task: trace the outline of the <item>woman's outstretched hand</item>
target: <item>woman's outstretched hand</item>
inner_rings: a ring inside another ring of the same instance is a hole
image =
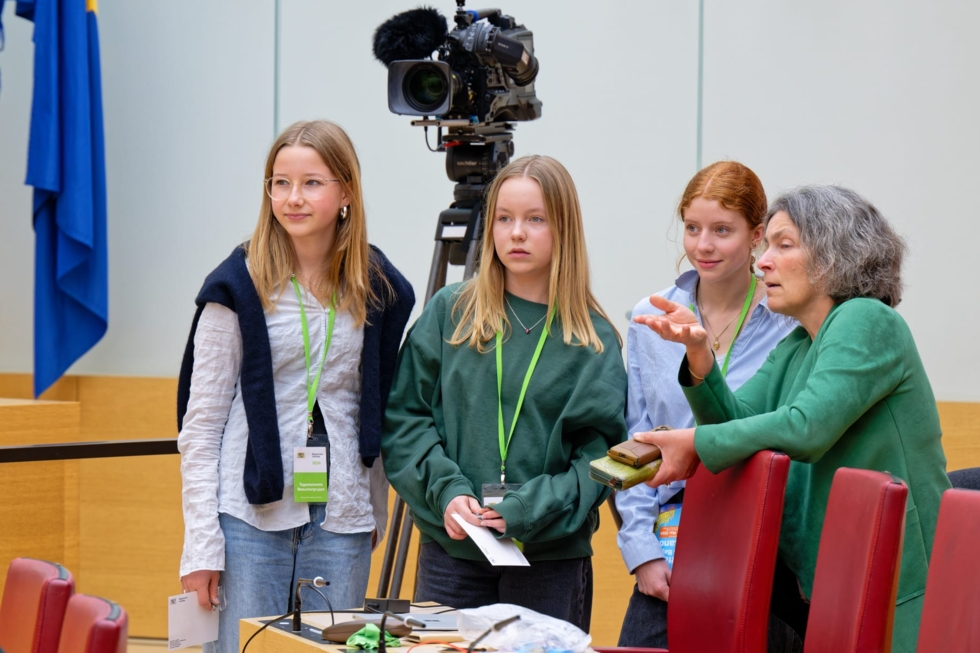
[[[707,333],[689,308],[656,295],[652,295],[648,301],[655,307],[665,312],[661,315],[639,315],[634,317],[634,322],[645,325],[666,340],[679,343],[685,346],[690,370],[693,374],[692,385],[697,385],[711,370],[714,364],[714,356],[708,344]]]
[[[634,433],[632,437],[638,441],[656,445],[661,449],[662,462],[658,471],[654,477],[646,482],[650,487],[658,487],[679,480],[683,480],[692,476],[701,462],[695,448],[694,428],[673,430],[641,432]]]
[[[652,295],[650,299],[650,303],[665,313],[656,315],[641,315],[634,317],[634,322],[644,324],[666,340],[683,344],[688,347],[701,345],[707,343],[707,333],[690,309],[680,304],[666,299],[658,295]]]

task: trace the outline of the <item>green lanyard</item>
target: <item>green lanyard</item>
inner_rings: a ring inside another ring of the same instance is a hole
[[[307,378],[307,409],[308,437],[312,434],[314,421],[313,414],[321,374],[331,342],[335,317],[336,293],[332,296],[330,306],[328,310],[328,322],[323,353],[315,378],[311,385],[310,378],[310,348],[309,329],[303,300],[298,283],[294,274],[291,279],[299,302],[304,343],[304,350]]]
[[[727,351],[721,372],[723,376],[727,376],[727,368],[728,370],[731,354],[736,340],[746,317],[757,287],[758,278],[752,274],[753,281],[746,297],[736,325],[732,341]],[[689,304],[690,311],[694,312],[694,304]]]
[[[496,335],[496,370],[498,397],[498,438],[501,460],[500,470],[501,474],[501,485],[505,484],[505,465],[510,442],[513,436],[529,383],[544,346],[555,312],[556,306],[549,311],[547,320],[526,373],[515,410],[509,435],[505,438],[504,423],[502,405],[502,330],[497,330]]]

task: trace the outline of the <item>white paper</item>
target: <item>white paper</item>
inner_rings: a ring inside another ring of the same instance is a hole
[[[178,649],[218,640],[219,618],[219,611],[203,608],[199,605],[196,591],[169,597],[168,602],[168,650],[172,651]]]
[[[458,514],[451,515],[461,526],[483,553],[491,564],[495,566],[531,566],[515,543],[509,538],[498,539],[490,533],[488,527],[475,526],[466,521]]]

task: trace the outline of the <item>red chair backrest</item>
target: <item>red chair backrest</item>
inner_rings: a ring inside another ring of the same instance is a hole
[[[904,531],[908,489],[901,480],[885,473],[860,469],[841,468],[835,473],[827,505],[818,554],[804,649],[804,653],[878,653],[890,653],[893,623]]]
[[[686,486],[672,574],[668,612],[670,653],[736,653],[765,651],[770,603],[785,491],[790,463],[787,455],[770,451],[763,451],[715,476],[701,466]]]
[[[975,653],[980,651],[980,491],[952,489],[944,493],[941,501],[928,575],[917,648],[918,653]]]
[[[128,630],[128,619],[125,610],[113,602],[97,597],[81,594],[75,594],[68,603],[58,649],[58,653],[126,653]]]
[[[67,603],[74,592],[74,579],[67,569],[56,563],[27,558],[15,558],[8,568],[2,600],[0,604],[0,648],[6,653],[56,653]]]

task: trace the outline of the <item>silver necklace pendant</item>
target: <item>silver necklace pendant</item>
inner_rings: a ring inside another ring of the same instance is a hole
[[[510,309],[515,318],[524,330],[525,334],[529,334],[531,330],[543,322],[547,315],[547,311],[535,324],[530,327],[525,326],[508,300],[505,296],[505,301]]]

